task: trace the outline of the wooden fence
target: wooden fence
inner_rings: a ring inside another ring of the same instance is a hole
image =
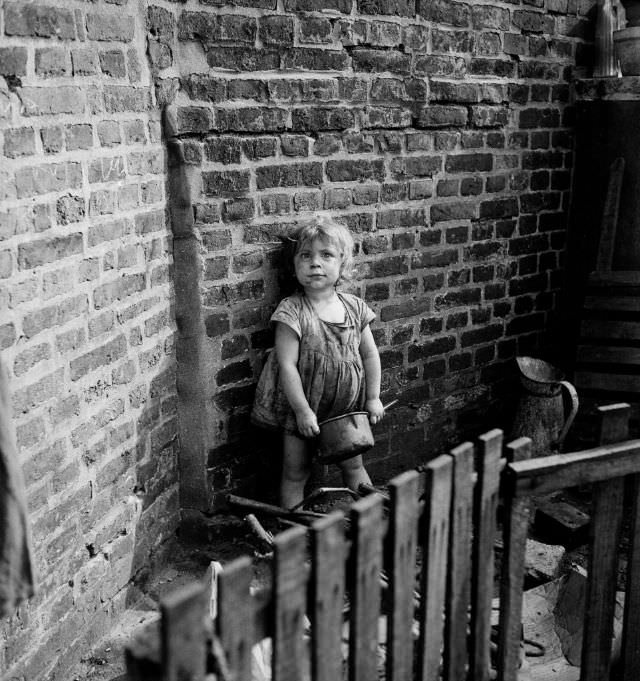
[[[381,677],[391,681],[487,681],[493,663],[500,681],[517,681],[519,668],[525,545],[534,497],[562,488],[592,483],[594,504],[581,681],[605,681],[610,675],[617,558],[624,508],[628,509],[631,527],[620,681],[636,681],[640,664],[640,440],[628,440],[628,404],[601,408],[600,447],[586,451],[529,459],[530,441],[524,437],[503,447],[503,433],[496,429],[431,461],[422,474],[411,470],[391,480],[388,500],[375,493],[354,503],[348,517],[335,513],[314,522],[310,528],[292,528],[275,537],[272,587],[253,594],[249,591],[254,572],[250,558],[244,557],[226,565],[219,579],[218,615],[212,632],[204,586],[196,584],[167,598],[162,605],[160,651],[150,655],[132,647],[127,652],[129,678],[133,681],[199,681],[206,676],[207,659],[224,659],[222,677],[236,681],[251,681],[252,647],[267,636],[272,638],[272,681],[340,681],[373,681]],[[500,612],[497,656],[490,657],[491,612],[494,589],[494,544],[499,535],[495,516],[500,496],[503,506],[503,567],[499,580]],[[379,669],[379,628],[381,616],[386,616],[386,661],[382,675]],[[625,480],[630,492],[625,506]]]

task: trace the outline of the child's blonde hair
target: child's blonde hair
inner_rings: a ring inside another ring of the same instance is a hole
[[[354,275],[353,268],[354,239],[348,228],[327,215],[320,215],[310,220],[299,223],[292,232],[289,237],[292,245],[291,260],[291,265],[295,256],[304,245],[319,239],[329,242],[336,246],[340,253],[342,260],[338,284],[352,279]]]

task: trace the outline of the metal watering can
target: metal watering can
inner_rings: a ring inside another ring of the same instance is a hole
[[[522,356],[516,358],[520,374],[521,385],[523,389],[518,405],[511,435],[512,438],[524,436],[532,439],[532,456],[542,456],[559,451],[577,413],[579,404],[577,393],[573,385],[564,379],[564,374],[557,368],[542,360],[530,357]],[[565,415],[562,389],[567,391],[571,404],[570,414]]]

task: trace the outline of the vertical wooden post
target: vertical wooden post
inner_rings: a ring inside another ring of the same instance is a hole
[[[304,619],[306,608],[307,567],[305,563],[306,539],[306,529],[301,527],[289,529],[277,536],[274,541],[273,612],[273,656],[272,663],[273,681],[300,681],[304,675],[305,654],[303,637],[304,633]]]
[[[471,585],[471,548],[473,497],[474,448],[471,443],[464,443],[450,452],[453,463],[453,484],[451,504],[451,520],[447,593],[447,604],[445,622],[444,675],[445,681],[465,681],[467,673],[468,657],[467,635]]]
[[[471,677],[476,681],[485,681],[489,678],[490,664],[491,608],[492,604],[494,570],[494,544],[496,533],[498,492],[500,481],[500,462],[502,451],[503,434],[501,430],[495,429],[479,437],[479,442],[475,496],[472,583],[472,610],[470,648],[470,663]]]
[[[594,511],[591,526],[591,545],[585,601],[585,613],[581,668],[581,681],[598,681],[609,678],[611,666],[613,623],[615,610],[617,575],[617,557],[622,527],[624,503],[624,478],[620,477],[593,484]],[[599,408],[600,423],[599,444],[610,444],[628,436],[628,405],[619,404]]]
[[[311,586],[310,590],[311,636],[311,681],[337,681],[342,678],[342,642],[345,577],[346,545],[344,535],[344,517],[342,513],[333,513],[325,518],[315,521],[311,528]]]
[[[164,598],[160,603],[163,681],[204,681],[206,669],[206,646],[207,632],[205,618],[208,613],[208,603],[204,584],[196,582]]]
[[[507,468],[507,477],[505,486],[504,547],[503,562],[500,589],[500,610],[497,664],[498,664],[498,681],[513,681],[517,679],[520,657],[520,643],[522,612],[522,597],[525,567],[525,555],[531,508],[531,501],[529,497],[518,493],[515,477],[510,479]],[[510,444],[509,448],[514,461],[528,459],[531,455],[531,440],[527,438],[520,438]]]
[[[233,681],[248,681],[251,677],[251,653],[254,642],[254,615],[250,590],[253,573],[252,563],[249,557],[243,556],[226,565],[218,579],[218,615],[216,621],[217,630],[230,674]]]
[[[418,678],[422,681],[436,681],[440,678],[442,650],[444,638],[444,629],[443,616],[445,604],[451,502],[453,462],[450,456],[442,455],[428,463],[425,473],[424,510],[420,529],[423,551],[421,582],[419,656]]]
[[[625,602],[621,651],[622,677],[621,681],[637,681],[638,673],[640,666],[640,474],[630,476],[630,498],[631,504],[630,515],[631,519]]]
[[[408,471],[396,477],[389,483],[390,501],[390,517],[387,537],[392,558],[389,580],[390,603],[387,632],[387,664],[386,677],[388,681],[413,681],[413,638],[415,563],[417,536],[417,523],[419,510],[418,499],[419,474],[414,471]]]
[[[370,681],[377,678],[378,646],[378,621],[380,610],[380,574],[382,567],[382,514],[383,500],[379,495],[373,494],[358,501],[352,506],[351,517],[352,545],[350,585],[351,589],[351,601],[349,648],[349,681]]]

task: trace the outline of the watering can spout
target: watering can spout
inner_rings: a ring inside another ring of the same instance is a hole
[[[533,456],[543,456],[560,450],[577,412],[579,404],[576,391],[572,384],[565,380],[563,372],[554,366],[540,359],[526,356],[517,356],[516,360],[520,375],[521,393],[511,435],[513,437],[529,437],[532,441]],[[565,415],[563,389],[568,396],[571,405],[569,413]]]

